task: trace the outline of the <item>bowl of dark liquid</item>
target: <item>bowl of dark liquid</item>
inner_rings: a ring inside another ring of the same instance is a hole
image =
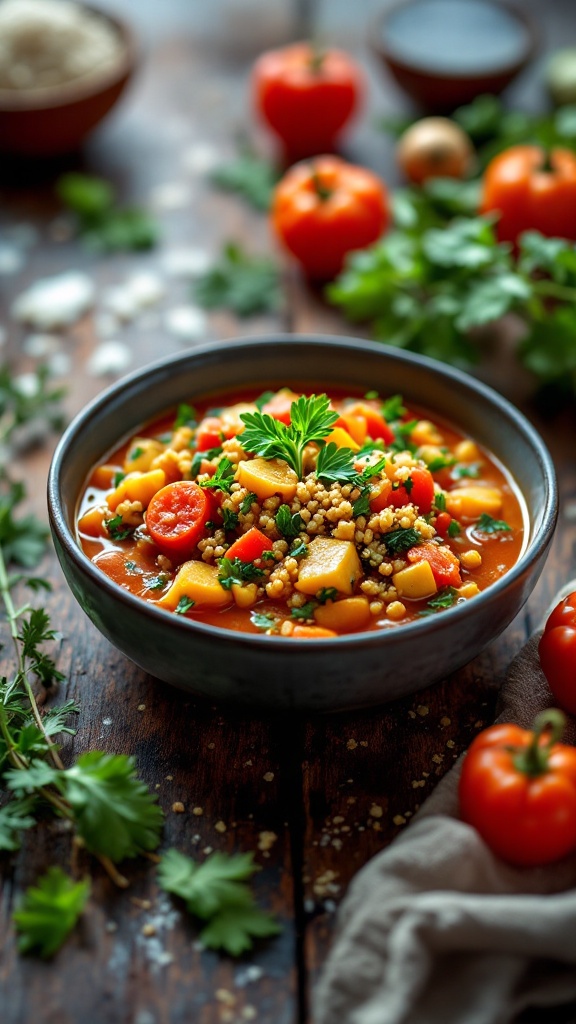
[[[404,91],[426,110],[434,112],[448,112],[484,93],[498,94],[505,89],[533,57],[537,49],[538,35],[535,27],[522,10],[491,0],[405,0],[401,4],[388,8],[377,20],[371,31],[370,44],[374,52]]]

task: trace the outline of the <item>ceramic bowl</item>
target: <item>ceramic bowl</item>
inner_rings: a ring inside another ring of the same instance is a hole
[[[405,93],[427,112],[447,113],[483,94],[500,94],[533,59],[538,47],[538,32],[524,10],[490,0],[414,0],[403,0],[383,11],[371,26],[369,45],[376,58],[393,77]],[[465,57],[464,42],[472,55],[480,53],[482,26],[487,30],[486,18],[503,19],[503,27],[518,34],[516,40],[509,48],[502,45],[502,33],[495,24],[489,46],[490,58],[479,64]],[[422,50],[415,50],[413,42],[406,48],[402,40],[409,33],[411,17],[418,17],[424,37]],[[438,49],[432,37],[437,31],[441,40],[447,40],[450,32],[457,33],[443,63],[438,62]],[[473,19],[472,2],[478,8]],[[486,11],[483,19],[481,7]]]
[[[190,691],[227,702],[250,704],[261,708],[327,711],[382,703],[417,690],[453,672],[475,656],[511,622],[529,596],[542,570],[556,521],[557,497],[553,463],[542,441],[522,415],[501,396],[465,374],[436,362],[371,342],[340,337],[283,335],[206,344],[185,354],[167,358],[130,375],[104,392],[78,415],[63,435],[51,464],[48,487],[49,512],[55,547],[67,580],[80,605],[110,642],[149,674]],[[525,500],[529,519],[527,545],[518,562],[500,579],[475,598],[435,616],[387,630],[300,642],[276,636],[242,634],[177,616],[133,596],[102,574],[82,551],[75,536],[75,517],[80,495],[90,470],[125,436],[179,402],[199,400],[208,393],[251,386],[263,389],[298,383],[305,379],[317,390],[334,386],[376,389],[385,394],[401,393],[405,399],[449,419],[492,451],[511,472]]]
[[[136,43],[133,33],[125,22],[90,5],[83,6],[110,22],[119,35],[123,45],[123,50],[118,60],[111,69],[89,80],[68,83],[64,85],[31,92],[0,89],[0,151],[19,157],[51,157],[76,150],[116,103],[134,72],[137,61]]]

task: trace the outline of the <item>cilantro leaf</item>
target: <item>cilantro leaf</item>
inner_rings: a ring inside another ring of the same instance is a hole
[[[458,596],[458,591],[454,588],[449,586],[442,589],[432,598],[427,602],[427,608],[417,613],[421,616],[424,616],[436,613],[437,611],[451,607],[456,603]]]
[[[233,905],[248,905],[253,901],[250,891],[243,883],[250,878],[260,868],[254,863],[252,853],[229,855],[217,852],[210,855],[202,863],[198,863],[173,848],[162,855],[158,875],[161,888],[182,898],[185,902],[188,910],[199,918],[206,919],[221,911],[223,907]]]
[[[260,211],[266,211],[270,208],[272,193],[279,176],[274,167],[267,161],[259,157],[249,149],[245,147],[238,158],[217,168],[211,172],[210,179],[213,183],[223,190],[235,192],[247,201],[251,206]]]
[[[185,402],[178,405],[176,416],[173,427],[174,431],[184,426],[188,426],[192,428],[196,427],[198,419],[198,415],[194,407]]]
[[[250,491],[243,500],[240,505],[240,514],[247,515],[251,510],[252,503],[258,503],[258,498],[256,494]]]
[[[293,607],[291,610],[291,617],[295,619],[300,619],[304,620],[309,618],[313,618],[314,611],[317,606],[317,602],[314,600],[310,600],[300,607]]]
[[[289,426],[269,415],[261,412],[244,413],[240,416],[245,428],[240,436],[242,447],[248,452],[267,458],[279,458],[285,460],[301,480],[302,475],[302,458],[304,449],[308,443],[322,441],[331,431],[334,424],[338,418],[338,413],[330,408],[330,399],[324,395],[301,396],[292,403],[290,411],[291,421]]]
[[[331,601],[335,600],[338,595],[337,589],[333,587],[323,588],[317,593],[316,597],[319,604],[324,605],[327,601]]]
[[[148,212],[136,207],[121,208],[116,205],[114,191],[110,183],[102,179],[73,172],[61,176],[57,181],[56,190],[60,199],[76,216],[80,235],[88,247],[100,252],[147,249],[155,245],[158,239],[158,226]]]
[[[259,579],[265,575],[263,570],[254,565],[252,562],[244,561],[237,557],[231,559],[223,557],[218,560],[219,573],[218,571],[218,579],[221,585],[225,589],[229,591],[234,584],[242,585],[245,582],[251,582]]]
[[[371,513],[370,504],[370,494],[367,489],[353,504],[352,511],[353,517],[357,518],[361,516],[367,516]]]
[[[18,943],[19,951],[23,953],[37,952],[40,956],[47,958],[53,955],[60,947],[76,924],[84,908],[90,893],[90,882],[86,879],[76,883],[58,867],[51,867],[44,875],[40,877],[35,885],[28,888],[20,905],[13,915],[14,922],[19,936]]]
[[[272,630],[276,631],[279,620],[274,615],[267,613],[263,613],[252,610],[250,613],[250,622],[257,628],[264,631]]]
[[[108,857],[115,862],[156,848],[159,842],[163,818],[157,799],[136,776],[134,759],[125,755],[114,755],[95,750],[80,756],[75,765],[60,773],[59,787],[73,808],[78,831],[90,852]]]
[[[383,535],[382,540],[385,544],[387,549],[390,554],[395,554],[406,551],[422,542],[422,536],[415,528],[399,528]]]
[[[481,468],[479,463],[462,463],[454,465],[451,475],[454,480],[465,478],[475,479],[479,477],[480,475]]]
[[[203,276],[196,283],[194,290],[196,301],[206,309],[227,308],[242,317],[264,312],[276,312],[281,305],[282,299],[279,270],[268,257],[251,257],[237,245],[229,243],[224,249],[219,261]]]
[[[3,487],[7,487],[7,492],[0,494],[0,545],[6,563],[15,562],[27,568],[31,568],[38,563],[45,550],[48,531],[33,515],[22,516],[18,518],[14,516],[14,511],[18,504],[25,499],[25,487],[20,483],[9,483],[1,481]]]
[[[111,538],[118,541],[125,540],[133,533],[134,527],[131,526],[125,523],[121,515],[117,515],[107,520],[104,520],[104,524]]]
[[[382,415],[386,422],[391,422],[399,420],[405,415],[407,411],[403,403],[403,397],[399,394],[391,396],[383,402],[381,410]]]
[[[196,477],[200,470],[201,464],[204,460],[210,461],[222,453],[222,446],[202,451],[196,451],[193,457],[190,472],[192,478]]]
[[[287,538],[297,537],[303,526],[302,518],[298,512],[292,514],[288,505],[284,504],[279,507],[275,517],[276,526],[281,534]]]
[[[338,447],[334,442],[330,442],[319,450],[316,467],[316,476],[324,483],[353,481],[357,475],[354,465],[355,454],[353,450],[343,447]]]
[[[461,527],[456,519],[452,519],[448,527],[447,532],[448,536],[452,538],[458,536],[461,532]]]
[[[11,799],[4,807],[0,808],[0,851],[15,851],[19,849],[20,845],[19,833],[34,826],[36,822],[34,817],[30,813],[34,806],[34,798],[26,797],[19,799]]]
[[[237,512],[226,507],[222,507],[221,512],[223,520],[223,527],[225,531],[230,531],[235,529],[239,523],[239,516]]]
[[[213,917],[209,924],[202,929],[199,937],[202,944],[208,948],[216,950],[222,950],[235,957],[253,948],[253,938],[267,938],[279,934],[281,930],[280,926],[269,913],[265,912],[253,904],[248,906],[229,906]]]
[[[232,484],[235,482],[236,471],[229,459],[227,457],[223,457],[218,464],[214,475],[209,479],[205,481],[200,481],[200,487],[208,489],[220,490],[228,495],[231,491]]]
[[[305,540],[301,539],[294,539],[290,548],[289,553],[291,557],[296,558],[307,557],[309,550]]]
[[[179,615],[184,615],[188,611],[195,606],[196,602],[187,596],[183,595],[179,600],[175,610],[175,613]]]
[[[9,768],[4,773],[4,781],[7,789],[15,793],[32,793],[41,788],[58,782],[60,771],[41,759],[31,759],[27,768]]]
[[[498,520],[486,513],[482,513],[475,526],[475,529],[486,534],[491,534],[499,532],[511,531],[511,526],[502,520]]]

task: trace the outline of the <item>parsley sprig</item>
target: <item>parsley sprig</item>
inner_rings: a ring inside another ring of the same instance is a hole
[[[56,185],[57,194],[63,203],[76,217],[79,233],[87,247],[102,252],[121,250],[141,250],[153,247],[158,240],[159,232],[158,225],[147,211],[138,207],[121,207],[117,205],[115,192],[110,182],[103,179],[74,172],[70,172],[59,178]]]
[[[195,284],[194,295],[198,304],[207,309],[227,308],[242,317],[267,312],[276,312],[282,304],[279,272],[275,263],[266,256],[251,256],[238,245],[229,242],[224,249],[218,261]]]
[[[247,452],[266,458],[280,458],[287,462],[301,480],[303,473],[302,459],[305,446],[313,442],[321,442],[330,434],[334,424],[338,418],[338,413],[330,408],[330,399],[324,395],[301,396],[291,404],[291,422],[289,426],[269,415],[259,411],[252,413],[243,413],[240,417],[245,427],[240,436],[242,446]]]

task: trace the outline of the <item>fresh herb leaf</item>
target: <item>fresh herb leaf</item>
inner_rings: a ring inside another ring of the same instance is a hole
[[[395,422],[393,425],[394,439],[389,446],[389,450],[394,453],[398,453],[408,451],[413,454],[417,451],[417,446],[409,439],[418,421],[414,419],[407,422]]]
[[[297,537],[303,527],[303,520],[298,512],[292,514],[288,505],[284,504],[279,507],[275,517],[276,526],[281,534],[287,538]]]
[[[267,458],[281,458],[297,473],[298,478],[302,479],[302,458],[304,449],[309,443],[322,441],[331,431],[334,424],[338,418],[338,413],[331,409],[329,398],[325,395],[301,396],[291,404],[291,422],[289,426],[267,414],[261,412],[241,414],[240,418],[244,424],[245,428],[240,436],[242,447],[248,452]]]
[[[214,475],[209,479],[204,481],[200,481],[201,488],[220,490],[228,495],[231,491],[232,484],[235,482],[235,477],[236,471],[229,459],[227,457],[223,457],[218,464]]]
[[[386,422],[393,422],[401,419],[406,414],[407,410],[403,403],[403,397],[399,393],[390,397],[383,402],[381,409],[382,415]]]
[[[334,442],[330,442],[319,450],[316,467],[316,475],[323,484],[335,482],[352,482],[358,474],[354,466],[355,454],[350,448],[338,447]]]
[[[370,493],[368,489],[365,493],[361,494],[359,498],[353,503],[352,512],[354,518],[357,518],[361,516],[368,516],[370,513]]]
[[[474,529],[486,534],[491,534],[501,532],[510,531],[512,527],[504,521],[496,519],[484,512],[479,518]]]
[[[452,470],[451,475],[453,479],[471,478],[474,479],[480,477],[481,467],[479,463],[461,463],[455,465]]]
[[[448,608],[452,606],[456,603],[458,596],[458,591],[452,587],[446,587],[441,590],[431,599],[427,603],[427,609],[417,613],[422,616],[433,614],[439,610]]]
[[[278,618],[271,614],[258,612],[254,610],[250,612],[250,622],[257,628],[264,631],[277,631]]]
[[[59,775],[59,788],[73,809],[77,829],[88,850],[117,862],[157,848],[164,819],[156,797],[136,775],[134,758],[123,755],[114,755],[98,751],[91,751],[80,756],[75,764]]]
[[[24,500],[25,492],[23,484],[19,482],[10,482],[5,479],[0,479],[0,545],[6,563],[15,562],[27,568],[34,566],[41,558],[45,550],[48,531],[32,514],[17,517],[13,514],[17,506]]]
[[[224,557],[218,560],[218,579],[221,585],[225,589],[229,591],[234,584],[241,585],[246,582],[252,582],[261,578],[264,574],[263,570],[255,566],[253,562],[243,561],[237,557],[231,559]]]
[[[144,453],[144,449],[140,446],[136,446],[130,453],[130,461],[134,461],[140,457]]]
[[[278,180],[279,176],[274,166],[267,161],[258,156],[250,148],[244,148],[238,158],[213,170],[210,175],[210,180],[221,189],[237,193],[256,209],[265,212],[270,208],[273,190]]]
[[[382,536],[382,540],[385,544],[389,554],[396,554],[406,551],[422,542],[422,536],[415,528],[398,528],[387,533]]]
[[[174,426],[174,431],[184,426],[195,428],[198,420],[198,415],[194,407],[186,403],[182,403],[178,405]]]
[[[28,888],[20,905],[13,915],[14,922],[18,933],[18,950],[23,953],[37,952],[42,957],[47,958],[53,955],[63,943],[76,924],[84,908],[90,893],[90,884],[87,879],[76,883],[58,867],[51,867],[44,875],[40,877],[35,885]]]
[[[277,267],[268,257],[251,257],[236,244],[227,244],[218,262],[202,277],[196,283],[194,291],[196,301],[203,307],[209,309],[226,308],[243,317],[259,313],[276,312],[282,303],[279,272]]]
[[[434,507],[437,511],[442,512],[446,511],[446,496],[443,491],[439,491],[434,493]]]
[[[221,512],[223,519],[223,527],[225,531],[230,531],[235,529],[239,523],[239,514],[236,512],[226,507],[222,507]]]
[[[281,930],[277,921],[268,913],[263,911],[254,904],[245,906],[232,905],[228,906],[212,918],[208,924],[201,931],[199,937],[203,946],[216,950],[222,950],[233,956],[239,956],[253,948],[253,938],[266,938],[279,934]]]
[[[59,778],[59,770],[54,768],[45,761],[39,758],[29,760],[27,768],[14,767],[7,769],[4,773],[4,782],[7,789],[17,794],[31,794],[44,787],[49,786],[57,782]]]
[[[188,611],[195,606],[196,602],[187,596],[183,595],[180,599],[175,609],[175,613],[179,615],[184,615]]]
[[[20,847],[20,832],[28,829],[36,824],[36,819],[31,813],[34,807],[35,801],[33,797],[26,797],[11,800],[0,809],[0,851],[17,851]]]
[[[427,464],[429,471],[433,473],[454,466],[455,460],[454,456],[447,454],[441,454],[431,459]]]
[[[57,194],[66,207],[76,215],[80,235],[88,247],[101,252],[120,250],[139,250],[153,247],[158,239],[158,226],[148,212],[136,207],[119,208],[116,204],[114,191],[110,183],[98,178],[71,172],[59,178],[56,185]]]
[[[461,527],[456,519],[452,519],[448,527],[447,533],[449,537],[453,538],[457,536],[461,533]]]
[[[147,583],[147,589],[155,591],[162,589],[166,584],[168,577],[164,574],[160,574],[155,577],[151,578]]]
[[[323,588],[317,593],[316,598],[319,604],[324,605],[327,601],[331,601],[335,600],[338,595],[337,589],[333,587],[328,588]]]
[[[125,479],[126,474],[122,471],[118,471],[114,474],[113,483],[114,488],[118,487],[122,480]]]
[[[293,607],[291,610],[291,618],[302,620],[313,618],[314,611],[317,606],[317,602],[314,600],[310,600],[300,607]]]
[[[265,391],[253,401],[259,411],[262,411],[265,405],[274,397],[276,393],[272,391]]]
[[[222,446],[202,451],[196,451],[193,457],[190,470],[190,474],[192,478],[196,477],[200,471],[201,465],[204,460],[211,461],[223,452]]]
[[[289,552],[290,556],[297,559],[308,555],[309,551],[308,547],[306,543],[303,539],[295,539],[292,544]]]
[[[256,494],[251,491],[241,502],[239,510],[241,515],[247,515],[251,510],[252,504],[258,502],[258,498]]]
[[[108,520],[104,520],[104,524],[110,536],[113,540],[120,541],[126,539],[131,536],[135,528],[125,523],[121,515],[117,515]]]

